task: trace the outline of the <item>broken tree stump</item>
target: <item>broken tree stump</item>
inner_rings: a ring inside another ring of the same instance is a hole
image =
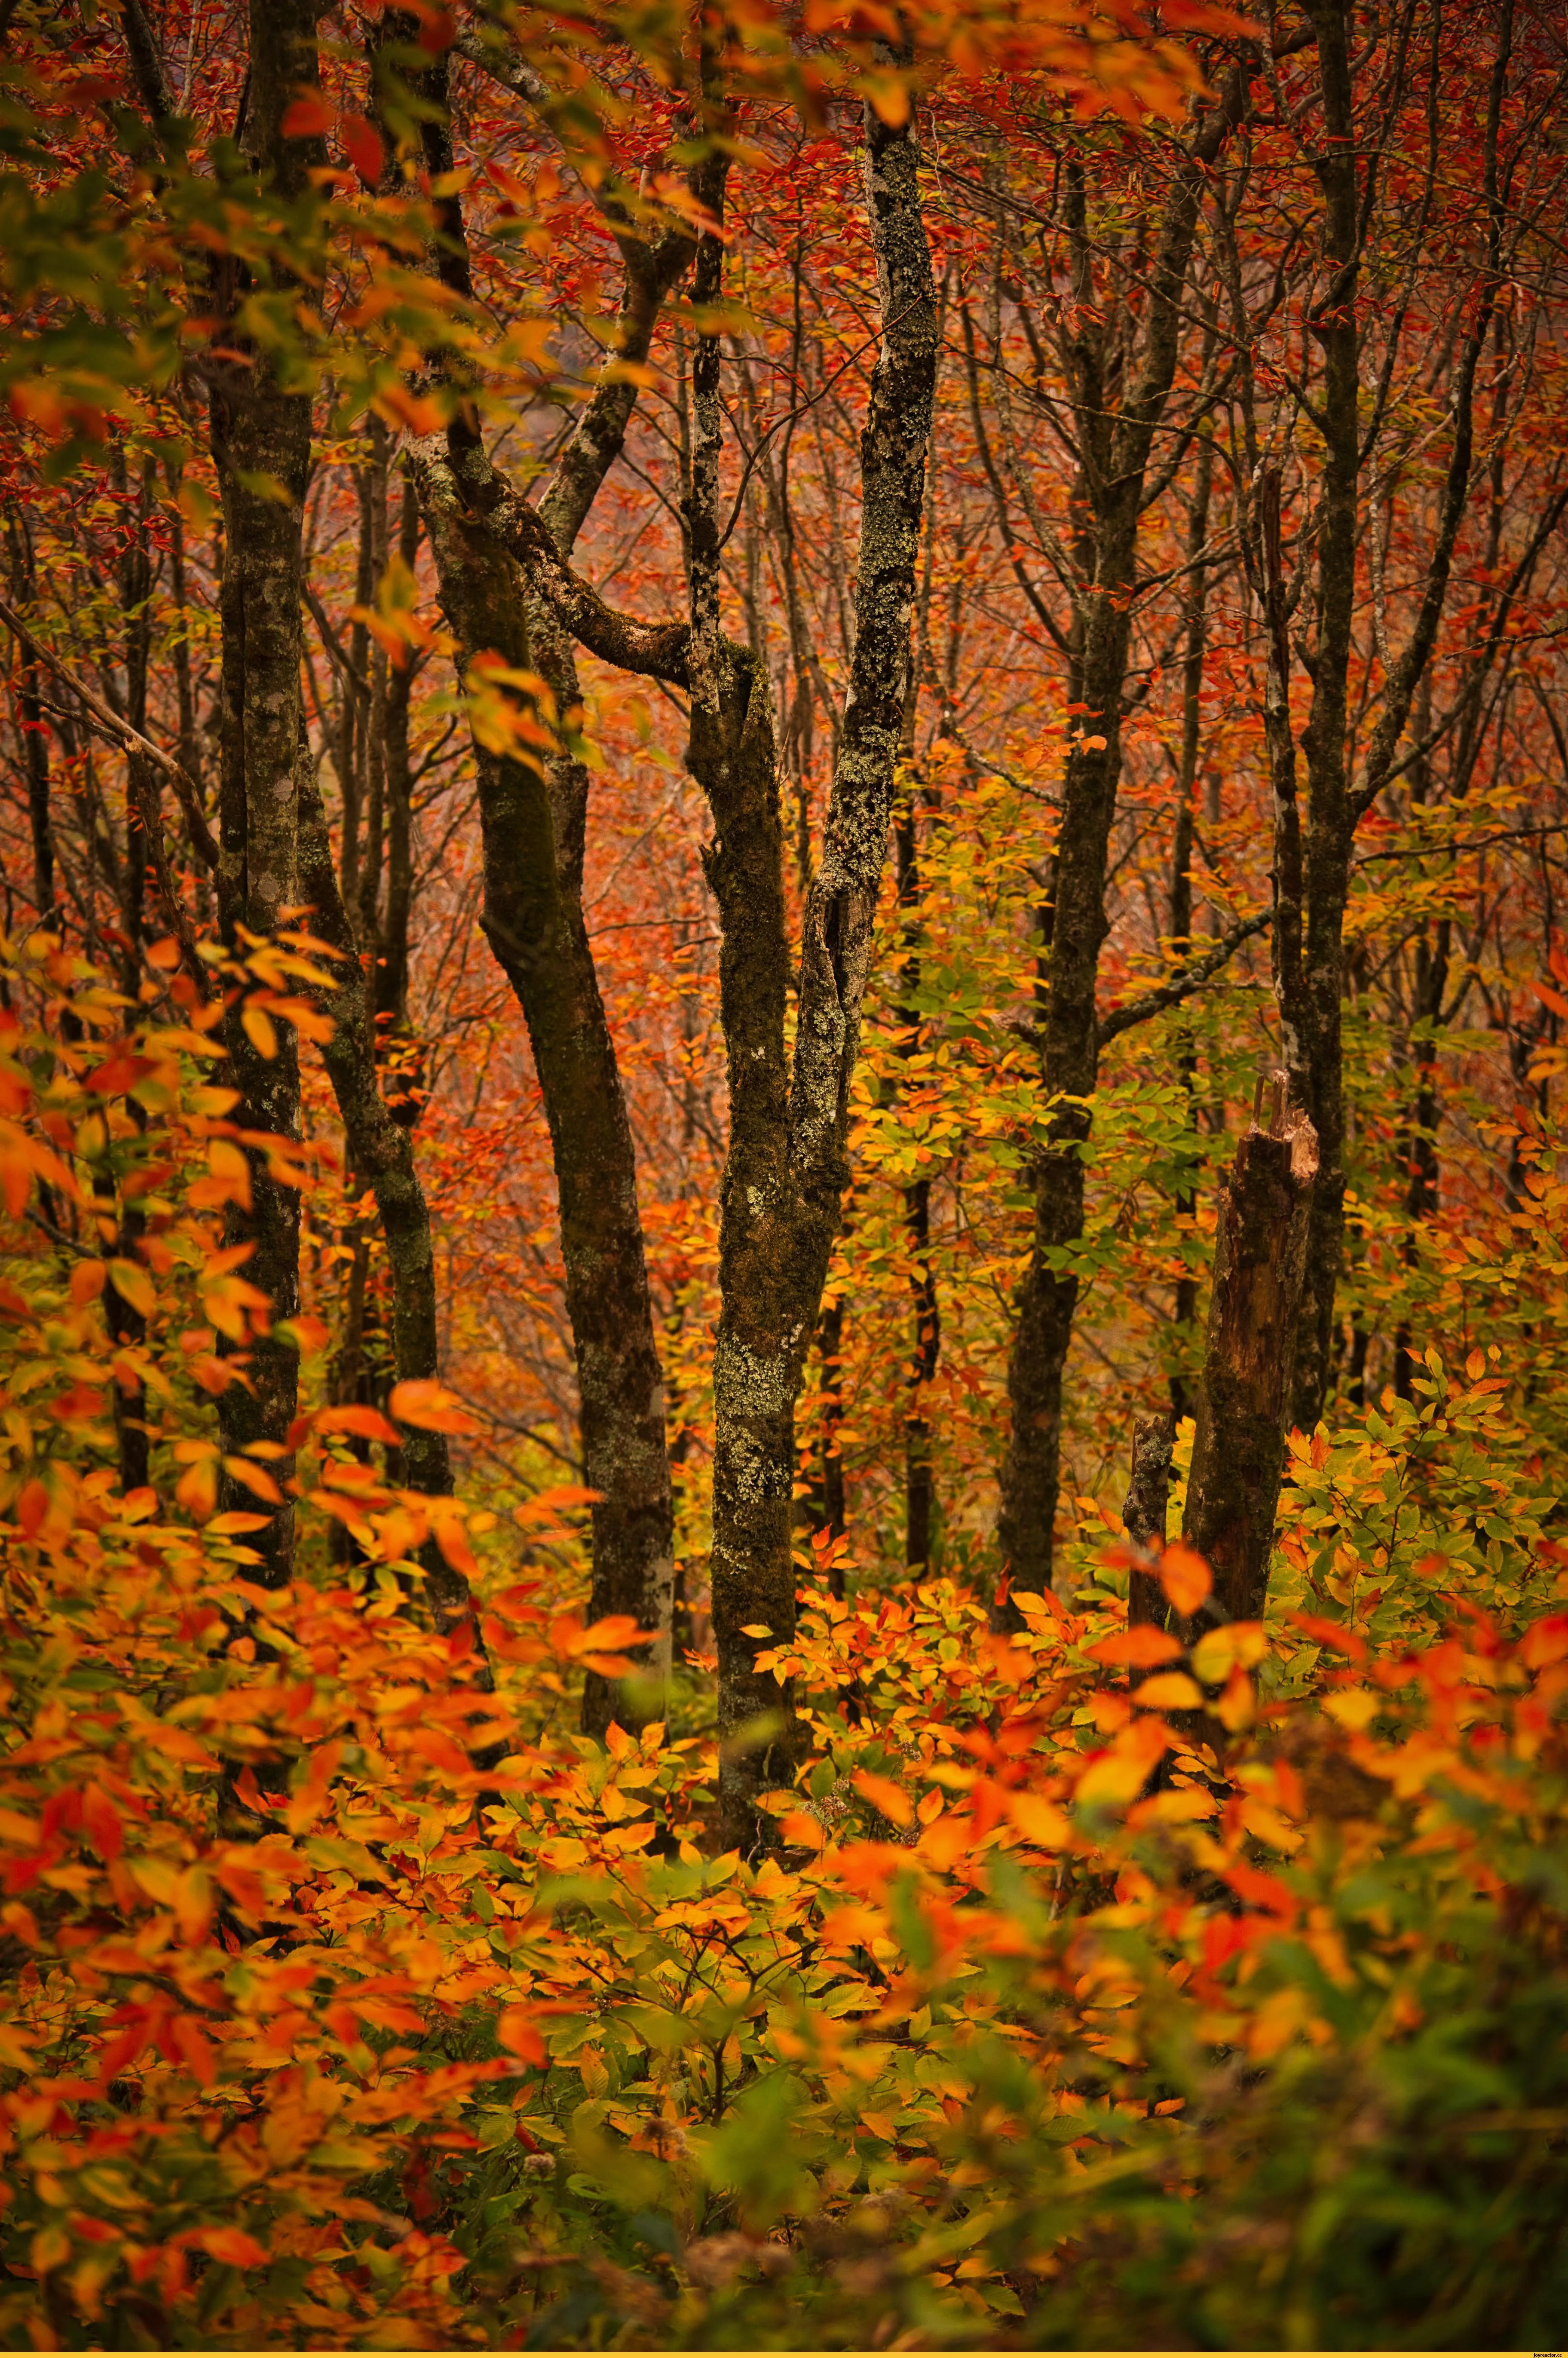
[[[1176,1420],[1173,1412],[1168,1412],[1139,1419],[1135,1425],[1130,1485],[1121,1515],[1130,1543],[1157,1556],[1166,1544],[1166,1523]],[[1165,1627],[1169,1607],[1158,1577],[1135,1566],[1129,1573],[1128,1625],[1142,1622]]]
[[[1222,1619],[1261,1619],[1266,1603],[1275,1521],[1285,1452],[1285,1423],[1318,1145],[1315,1130],[1304,1112],[1285,1107],[1286,1076],[1259,1076],[1252,1123],[1239,1141],[1231,1172],[1220,1189],[1215,1274],[1183,1536],[1212,1566],[1215,1606]],[[1264,1127],[1265,1088],[1272,1098]]]

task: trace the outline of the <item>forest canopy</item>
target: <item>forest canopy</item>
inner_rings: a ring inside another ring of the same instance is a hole
[[[1564,19],[1542,0],[1283,0],[1253,15],[1194,0],[0,0],[0,2338],[6,2348],[1510,2347],[1549,2342],[1568,2301],[1568,990]]]

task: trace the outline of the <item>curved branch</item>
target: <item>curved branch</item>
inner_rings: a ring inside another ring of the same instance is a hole
[[[1246,941],[1266,931],[1271,921],[1271,912],[1265,909],[1234,927],[1204,957],[1179,970],[1168,982],[1115,1009],[1098,1021],[1098,1036],[1101,1048],[1110,1040],[1177,1004],[1199,990],[1227,965],[1237,949]]]

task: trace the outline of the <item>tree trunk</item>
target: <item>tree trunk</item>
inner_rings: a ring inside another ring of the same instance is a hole
[[[1311,1121],[1298,1111],[1285,1112],[1286,1076],[1274,1076],[1272,1119],[1268,1130],[1254,1123],[1240,1139],[1232,1170],[1220,1193],[1214,1284],[1183,1537],[1211,1563],[1217,1603],[1227,1619],[1258,1620],[1264,1613],[1288,1423],[1289,1402],[1317,1162],[1317,1143]]]
[[[912,669],[912,622],[936,368],[936,308],[913,122],[890,127],[868,106],[864,119],[868,212],[879,281],[881,338],[861,448],[862,514],[855,594],[856,642],[822,850],[805,909],[794,1069],[784,1102],[773,1079],[784,1014],[782,834],[772,709],[762,665],[756,665],[742,715],[736,679],[716,705],[740,763],[732,780],[714,771],[714,880],[726,909],[721,968],[731,1087],[743,1076],[747,1098],[726,1173],[721,1234],[723,1311],[715,1360],[714,1618],[720,1653],[721,1840],[749,1849],[758,1841],[757,1796],[792,1760],[788,1732],[776,1747],[737,1743],[743,1724],[781,1701],[771,1673],[759,1677],[746,1622],[766,1623],[778,1643],[794,1636],[795,1580],[791,1553],[795,1405],[843,1202],[849,1100]],[[708,728],[693,678],[693,770],[702,777]],[[693,670],[703,644],[694,530]],[[750,773],[750,809],[743,814],[729,790]],[[694,449],[693,525],[703,510]]]
[[[297,901],[298,799],[306,764],[301,688],[302,514],[309,464],[312,406],[308,395],[281,390],[264,354],[255,352],[245,368],[235,362],[211,396],[211,439],[222,504],[220,924],[230,949],[243,955],[241,929],[259,937],[272,935],[285,908]],[[228,1242],[253,1248],[243,1273],[271,1302],[273,1332],[254,1338],[243,1380],[232,1382],[218,1401],[223,1447],[231,1455],[260,1443],[282,1449],[297,1404],[297,1357],[275,1330],[298,1308],[298,1192],[272,1176],[265,1152],[252,1149],[250,1209],[231,1208]],[[325,162],[319,139],[284,137],[283,116],[300,93],[318,88],[317,0],[251,0],[249,118],[259,168],[287,199],[304,190],[308,168]],[[229,1077],[242,1094],[235,1116],[242,1128],[292,1140],[299,1136],[298,1052],[292,1026],[280,1027],[276,1055],[264,1057],[243,1031],[236,1005],[225,1028]],[[254,1539],[263,1585],[283,1585],[293,1572],[293,1509],[287,1498]],[[225,1474],[220,1506],[252,1509],[252,1495]],[[290,1459],[269,1460],[276,1479],[287,1480]]]
[[[516,496],[460,421],[449,431],[450,481],[466,506],[527,569],[535,596],[581,644],[611,662],[689,690],[689,767],[708,797],[716,831],[705,860],[721,916],[720,995],[730,1087],[731,1141],[720,1200],[720,1325],[715,1350],[713,1614],[719,1664],[720,1840],[750,1853],[765,1838],[758,1796],[790,1772],[794,1750],[791,1696],[755,1659],[794,1635],[794,1412],[842,1205],[849,1104],[910,670],[911,621],[935,371],[935,305],[911,125],[890,126],[866,110],[869,206],[883,331],[862,446],[863,501],[854,655],[821,858],[805,909],[793,1075],[785,1071],[784,1021],[788,980],[777,748],[766,666],[720,629],[720,336],[697,335],[692,378],[691,488],[687,505],[690,623],[644,622],[611,610],[567,564],[548,521]],[[721,235],[710,231],[700,240],[694,301],[710,306],[720,295]],[[697,195],[714,218],[723,199],[723,157],[701,168]]]
[[[1084,303],[1072,347],[1075,416],[1093,514],[1094,577],[1087,589],[1076,696],[1090,716],[1067,761],[1045,923],[1048,986],[1041,1031],[1043,1085],[1051,1108],[1034,1179],[1034,1225],[1030,1260],[1022,1284],[1008,1383],[1011,1424],[1002,1478],[998,1535],[1011,1587],[1039,1593],[1050,1586],[1059,1492],[1064,1379],[1079,1286],[1069,1260],[1083,1233],[1086,1155],[1100,1054],[1096,1000],[1099,953],[1109,926],[1105,906],[1108,857],[1120,773],[1120,736],[1141,515],[1151,452],[1174,383],[1184,297],[1207,172],[1246,102],[1247,76],[1238,70],[1199,126],[1173,178],[1149,275],[1148,322],[1141,362],[1119,411],[1110,408],[1108,359],[1087,270],[1089,242],[1079,179],[1070,219]]]
[[[639,1697],[595,1672],[586,1677],[582,1710],[584,1732],[601,1737],[613,1717],[636,1725],[658,1716],[670,1656],[674,1575],[674,1520],[663,1380],[638,1205],[635,1152],[612,1038],[603,1006],[581,904],[589,772],[567,752],[551,758],[546,775],[535,762],[475,744],[485,872],[482,927],[523,1010],[551,1135],[568,1304],[577,1365],[585,1484],[600,1495],[592,1509],[592,1616],[628,1615],[654,1634],[644,1661],[655,1692]],[[570,645],[547,606],[471,511],[447,441],[432,437],[416,445],[409,459],[463,676],[476,654],[492,650],[546,676],[564,717],[581,705]],[[626,367],[644,360],[663,300],[690,262],[690,240],[669,236],[649,249],[616,222],[628,280],[613,363],[583,413],[532,523],[563,564],[620,449],[636,392]],[[460,200],[444,201],[442,274],[459,294],[471,292]],[[426,157],[433,174],[450,170],[444,62],[425,77],[441,116],[424,126]],[[469,467],[489,480],[482,448],[464,449]]]

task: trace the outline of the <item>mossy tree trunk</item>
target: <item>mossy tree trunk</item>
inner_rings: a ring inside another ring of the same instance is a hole
[[[638,1203],[635,1152],[614,1044],[602,1001],[581,903],[589,773],[568,744],[546,761],[497,752],[474,741],[483,846],[483,929],[524,1013],[549,1129],[557,1189],[568,1309],[576,1358],[585,1485],[599,1494],[592,1509],[592,1616],[628,1615],[654,1636],[643,1661],[652,1677],[642,1697],[591,1671],[584,1683],[583,1728],[601,1736],[613,1718],[634,1724],[659,1714],[658,1691],[669,1669],[674,1575],[674,1520],[663,1379]],[[489,652],[545,676],[563,721],[574,727],[581,704],[570,638],[495,535],[475,520],[463,470],[489,474],[481,445],[461,437],[422,438],[409,454],[443,601],[465,677],[475,655]],[[644,360],[664,299],[690,265],[693,241],[676,233],[648,245],[611,209],[628,277],[613,363],[587,406],[532,521],[563,565],[620,450],[637,389],[622,372]],[[460,200],[444,205],[442,275],[460,296],[471,292]],[[425,124],[426,157],[433,174],[450,168],[444,67],[438,63],[425,78],[439,113]]]
[[[222,497],[223,547],[219,604],[222,644],[219,918],[226,943],[243,954],[245,936],[268,936],[297,898],[299,794],[307,765],[301,684],[302,515],[309,466],[312,406],[308,393],[285,388],[260,351],[229,367],[211,391],[211,436]],[[270,1298],[274,1331],[254,1340],[243,1374],[221,1395],[218,1413],[225,1453],[282,1449],[297,1404],[297,1354],[275,1330],[298,1309],[299,1195],[273,1174],[265,1151],[250,1149],[252,1206],[231,1209],[228,1242],[252,1247],[243,1274]],[[326,161],[319,139],[285,137],[283,119],[294,100],[319,88],[318,0],[251,0],[246,143],[263,177],[286,206],[308,196],[308,170]],[[236,1003],[225,1030],[229,1077],[242,1094],[235,1118],[243,1129],[292,1141],[299,1136],[299,1075],[293,1027],[280,1026],[276,1054],[265,1058],[244,1032]],[[286,1498],[254,1541],[264,1585],[282,1585],[292,1574],[293,1509]],[[226,1509],[254,1507],[252,1495],[226,1476],[219,1502]],[[275,1479],[287,1476],[287,1459],[269,1458]],[[232,303],[245,291],[237,282],[223,289]]]

